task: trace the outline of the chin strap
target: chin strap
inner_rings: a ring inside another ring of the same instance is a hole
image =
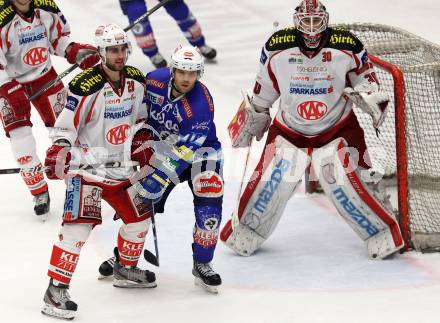
[[[183,95],[185,93],[181,92],[175,85],[174,80],[173,78],[171,84],[172,85],[172,89],[174,89],[177,93],[178,91],[179,95]]]

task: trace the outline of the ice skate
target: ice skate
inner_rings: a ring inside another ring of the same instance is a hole
[[[68,290],[69,286],[64,284],[60,284],[57,286],[54,285],[51,278],[49,285],[44,296],[44,305],[41,311],[45,315],[67,320],[73,320],[77,309],[77,304],[71,300]]]
[[[144,270],[134,266],[124,266],[119,263],[119,256],[117,248],[115,248],[115,260],[113,270],[114,279],[113,286],[117,287],[126,288],[152,288],[157,287],[155,273],[147,270]]]
[[[164,58],[160,53],[158,53],[151,57],[150,58],[151,62],[155,67],[156,68],[160,68],[165,67],[167,66],[167,62]]]
[[[46,191],[42,193],[35,196],[34,197],[34,203],[35,203],[34,207],[34,211],[37,216],[41,216],[41,218],[44,222],[47,219],[48,213],[50,209],[50,198],[49,193],[50,192]]]
[[[192,272],[195,278],[195,284],[201,287],[205,290],[211,293],[218,293],[218,287],[222,283],[220,275],[214,271],[210,263],[201,263],[194,260],[194,264]]]
[[[108,278],[111,278],[113,275],[113,270],[116,258],[114,256],[106,260],[100,265],[99,270],[99,275],[98,279],[101,280]]]
[[[204,45],[199,47],[201,53],[207,60],[211,60],[215,59],[217,53],[215,49],[207,45]]]

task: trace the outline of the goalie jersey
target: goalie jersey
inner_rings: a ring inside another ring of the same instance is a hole
[[[352,103],[342,95],[344,88],[359,86],[368,91],[374,92],[378,90],[378,82],[367,52],[360,40],[350,32],[342,29],[330,28],[324,33],[322,42],[319,49],[313,51],[313,55],[305,51],[299,31],[294,28],[287,28],[275,32],[268,40],[262,50],[260,60],[260,68],[253,91],[253,103],[267,109],[280,97],[280,107],[274,122],[282,128],[294,133],[311,137],[322,134],[336,127],[352,113]]]

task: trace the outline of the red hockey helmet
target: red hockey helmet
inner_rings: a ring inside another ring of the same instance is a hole
[[[329,15],[324,5],[318,0],[303,0],[295,10],[295,12],[293,16],[294,20],[295,27],[302,33],[304,41],[307,47],[313,49],[318,47],[320,41],[323,33],[328,27]]]

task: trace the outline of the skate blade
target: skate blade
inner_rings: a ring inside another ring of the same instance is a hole
[[[98,279],[99,280],[108,280],[113,279],[113,275],[103,276],[105,275],[99,274]]]
[[[66,310],[59,309],[51,305],[47,304],[45,304],[41,311],[42,314],[52,317],[60,319],[69,320],[73,320],[75,316],[76,311]]]
[[[41,215],[37,215],[41,218],[42,222],[46,222],[47,219],[49,215],[49,212],[46,213]]]
[[[202,279],[196,277],[194,283],[195,281],[195,285],[200,287],[204,290],[210,293],[214,294],[218,294],[218,286],[213,286],[205,284]]]
[[[157,287],[157,283],[156,282],[148,283],[140,283],[122,279],[123,280],[118,279],[114,279],[113,284],[114,287],[123,288],[153,288]]]

